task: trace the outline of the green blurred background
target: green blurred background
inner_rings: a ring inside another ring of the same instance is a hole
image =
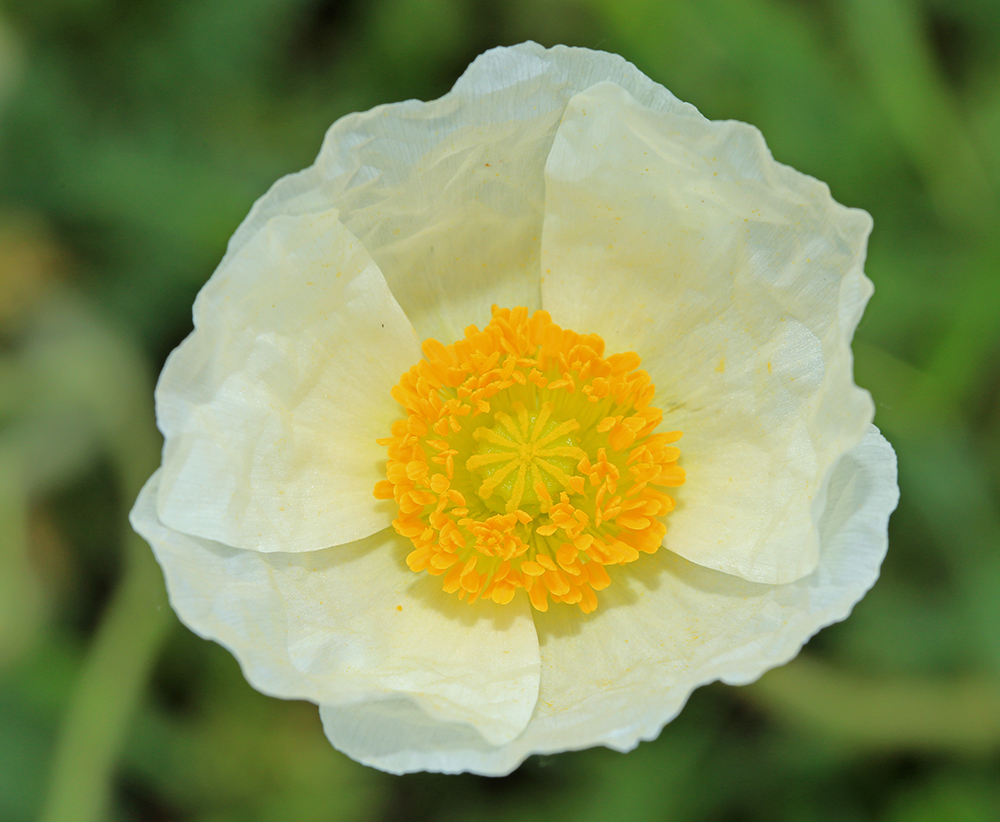
[[[5,0],[0,5],[0,820],[24,820],[549,820],[1000,820],[1000,4],[989,0],[138,0]],[[160,442],[153,424],[152,382],[166,355],[191,329],[191,304],[250,205],[278,177],[311,163],[327,127],[342,114],[409,97],[430,99],[445,92],[472,58],[489,47],[527,39],[616,51],[710,117],[743,119],[761,127],[776,158],[828,182],[838,201],[869,210],[876,220],[867,269],[877,289],[855,341],[857,380],[875,394],[878,423],[899,451],[902,495],[881,580],[848,621],[822,632],[794,662],[746,688],[704,687],[658,739],[625,756],[602,749],[531,759],[509,778],[389,776],[358,765],[329,748],[313,705],[268,699],[249,689],[230,654],[183,629],[166,605],[159,570],[124,518],[139,488],[158,463]]]

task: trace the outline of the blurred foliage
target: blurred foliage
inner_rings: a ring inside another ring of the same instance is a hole
[[[680,819],[691,820],[995,820],[1000,806],[1000,52],[1000,6],[989,0],[145,0],[5,0],[0,7],[0,818],[7,820],[406,820]],[[393,100],[440,96],[476,53],[529,38],[617,51],[710,117],[743,119],[761,127],[776,158],[828,182],[839,201],[869,210],[876,220],[867,269],[877,288],[855,343],[857,377],[877,398],[877,422],[899,450],[902,494],[882,579],[847,622],[822,632],[796,661],[746,688],[705,687],[657,740],[624,757],[603,749],[532,759],[506,780],[422,775],[394,778],[359,766],[329,748],[312,705],[267,699],[248,688],[229,654],[180,628],[166,604],[160,575],[142,541],[130,533],[124,514],[159,458],[151,404],[152,376],[190,328],[190,305],[252,201],[280,176],[310,163],[329,124],[343,114]]]

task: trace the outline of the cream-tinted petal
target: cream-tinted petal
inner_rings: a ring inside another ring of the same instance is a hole
[[[143,489],[130,516],[134,528],[148,540],[165,574],[171,604],[184,623],[199,635],[223,644],[237,657],[250,684],[267,694],[337,706],[357,705],[382,700],[408,700],[430,721],[456,724],[492,745],[504,744],[523,731],[532,712],[538,689],[539,667],[538,644],[526,596],[502,607],[486,601],[473,608],[441,593],[440,581],[410,572],[403,561],[409,544],[389,529],[352,544],[305,554],[268,554],[237,549],[174,531],[159,521],[154,507],[161,475],[158,471]]]
[[[593,615],[576,625],[563,610],[535,616],[542,645],[542,677],[537,714],[517,744],[534,740],[547,751],[599,744],[627,751],[641,740],[655,738],[662,726],[679,712],[693,688],[715,680],[744,685],[793,658],[811,636],[826,625],[844,619],[876,580],[887,548],[887,522],[898,501],[895,452],[873,426],[862,442],[843,457],[832,474],[827,503],[818,528],[821,548],[819,565],[811,575],[783,586],[753,583],[699,566],[663,550],[635,564],[635,574],[601,592],[602,604]],[[580,660],[579,667],[567,665],[567,660]]]
[[[535,617],[541,644],[541,683],[536,710],[524,733],[506,745],[490,748],[460,730],[440,726],[421,728],[419,715],[402,702],[389,706],[354,706],[323,710],[324,725],[354,739],[344,750],[360,761],[394,772],[422,770],[467,771],[489,775],[507,774],[529,755],[604,745],[624,752],[655,736],[680,711],[693,689],[718,679],[731,684],[745,684],[794,657],[804,643],[822,627],[845,618],[876,580],[887,546],[887,522],[898,501],[895,453],[873,426],[861,443],[841,458],[831,478],[827,505],[820,522],[821,561],[813,574],[792,583],[777,586],[754,583],[691,563],[664,550],[616,570],[611,586],[601,592],[596,612],[583,618],[574,608],[556,606]],[[393,747],[392,728],[402,726],[406,746]]]
[[[491,776],[502,776],[513,770],[521,762],[509,753],[510,745],[493,746],[470,726],[434,720],[411,699],[396,698],[342,706],[320,705],[320,714],[327,737],[336,748],[357,761],[390,773],[401,774],[425,771],[443,773],[471,772]]]
[[[384,274],[394,294],[422,338],[435,337],[447,343],[455,340],[470,323],[486,324],[491,304],[539,308],[539,250],[545,194],[543,168],[564,107],[573,94],[602,80],[615,81],[657,111],[690,109],[617,55],[564,47],[547,50],[532,42],[512,47],[490,50],[473,62],[449,94],[432,102],[407,101],[344,117],[331,127],[314,166],[279,181],[257,204],[231,241],[229,254],[234,254],[275,214],[307,213],[334,205],[341,209],[345,225],[362,241]]]
[[[353,541],[389,526],[394,513],[390,505],[375,499],[372,492],[386,453],[374,440],[385,435],[400,411],[388,392],[420,355],[414,332],[365,249],[340,223],[336,210],[307,215],[274,217],[235,254],[228,256],[199,295],[194,310],[195,330],[169,358],[156,388],[157,420],[166,438],[158,506],[159,518],[170,528],[231,546],[264,551],[307,551]]]
[[[543,304],[563,326],[603,335],[610,351],[637,350],[658,389],[654,403],[665,410],[664,430],[682,429],[682,462],[688,478],[668,523],[664,546],[694,562],[757,582],[784,583],[810,573],[818,559],[815,524],[825,506],[826,483],[838,458],[861,439],[873,415],[871,397],[853,384],[850,340],[872,288],[862,269],[870,216],[834,203],[825,184],[773,161],[757,129],[738,122],[710,122],[690,108],[664,112],[651,110],[618,86],[603,82],[573,98],[566,110],[546,166],[546,215],[542,240]]]

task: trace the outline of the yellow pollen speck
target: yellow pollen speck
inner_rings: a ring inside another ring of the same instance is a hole
[[[674,500],[659,488],[682,486],[686,475],[677,464],[679,432],[655,433],[663,413],[650,405],[656,391],[635,352],[604,356],[604,341],[597,335],[581,335],[555,325],[544,310],[529,316],[527,308],[494,309],[491,322],[482,330],[470,325],[463,338],[448,346],[430,338],[422,344],[425,357],[404,374],[391,393],[406,412],[379,443],[388,447],[387,479],[375,484],[375,497],[394,500],[400,511],[393,527],[414,544],[406,561],[411,570],[443,577],[443,589],[471,603],[483,597],[505,605],[523,588],[535,609],[547,611],[549,600],[578,605],[586,614],[597,608],[597,594],[611,583],[604,566],[627,563],[658,549],[666,529],[660,518],[674,508]]]
[[[725,363],[725,357],[719,359],[719,361],[715,369],[716,372],[721,373],[725,371],[726,364]]]

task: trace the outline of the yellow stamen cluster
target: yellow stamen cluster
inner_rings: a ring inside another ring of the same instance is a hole
[[[635,352],[603,356],[605,342],[597,335],[581,335],[553,324],[548,312],[494,308],[492,319],[482,331],[471,325],[453,346],[430,339],[422,344],[425,357],[406,373],[391,393],[408,415],[392,425],[391,436],[378,441],[388,447],[387,479],[375,485],[376,498],[394,499],[400,510],[393,527],[414,542],[406,563],[414,571],[444,576],[444,590],[474,603],[480,597],[507,604],[522,587],[537,610],[547,611],[548,600],[576,604],[587,614],[597,607],[596,593],[611,582],[604,566],[627,563],[658,549],[666,528],[658,518],[673,509],[673,499],[657,488],[682,486],[685,472],[676,465],[680,432],[654,433],[663,415],[650,405],[655,391]]]

